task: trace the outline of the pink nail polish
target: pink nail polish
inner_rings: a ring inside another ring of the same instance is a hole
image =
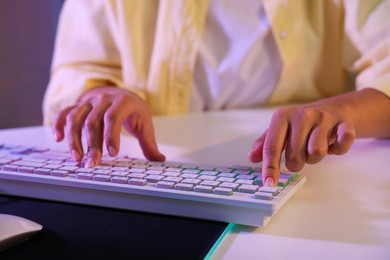
[[[276,186],[275,185],[275,182],[273,178],[271,177],[267,177],[265,180],[265,186],[272,187]]]
[[[116,156],[117,155],[117,151],[116,150],[113,146],[109,146],[108,149],[108,153],[109,151],[110,156]]]
[[[85,165],[85,167],[90,168],[94,167],[96,163],[94,159],[90,158],[91,159],[88,159]]]

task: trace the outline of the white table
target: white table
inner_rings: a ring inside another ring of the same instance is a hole
[[[305,166],[301,173],[307,175],[307,181],[304,186],[276,215],[266,227],[255,228],[233,225],[209,254],[209,259],[363,259],[390,259],[390,140],[365,139],[356,141],[348,154],[341,156],[328,156],[318,164]],[[246,156],[253,141],[268,125],[272,110],[243,110],[239,111],[218,112],[154,118],[157,139],[162,152],[166,154],[168,160],[224,165],[241,164],[249,164]],[[11,129],[0,130],[0,143],[21,142],[32,145],[53,145],[66,149],[66,143],[54,143],[50,129],[39,127]],[[142,156],[137,141],[131,136],[124,134],[122,138],[121,152],[138,157]]]

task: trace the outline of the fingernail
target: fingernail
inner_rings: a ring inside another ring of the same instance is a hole
[[[79,157],[81,157],[79,153],[75,150],[73,149],[71,153],[72,153],[72,156],[74,160],[78,161],[82,158]]]
[[[116,150],[113,146],[109,146],[108,149],[108,153],[109,151],[110,156],[116,156],[117,155],[117,151]]]
[[[166,159],[165,155],[160,153],[160,161],[165,161]]]
[[[91,158],[90,158],[86,161],[85,166],[87,168],[91,168],[95,166],[95,160]]]
[[[272,187],[276,186],[275,185],[275,182],[273,178],[271,177],[267,177],[265,180],[265,186]]]

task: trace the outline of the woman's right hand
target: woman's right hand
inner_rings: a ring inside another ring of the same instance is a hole
[[[151,113],[148,106],[145,101],[135,94],[129,91],[120,88],[109,86],[96,88],[89,91],[82,96],[77,104],[66,108],[62,110],[57,114],[54,122],[53,129],[56,141],[60,142],[66,137],[70,151],[74,160],[81,161],[84,156],[84,149],[82,143],[82,131],[85,131],[86,141],[87,147],[85,156],[86,160],[85,167],[94,167],[100,163],[104,143],[110,156],[117,156],[120,145],[120,133],[123,125],[126,130],[137,138],[146,159],[153,161],[164,161],[165,157],[159,150],[156,142]]]

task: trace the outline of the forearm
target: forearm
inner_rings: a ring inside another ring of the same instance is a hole
[[[319,105],[334,105],[337,111],[341,113],[341,117],[346,121],[351,123],[355,127],[356,135],[359,138],[369,137],[384,138],[390,137],[390,97],[374,89],[365,89],[360,91],[351,92],[325,99],[315,102]]]

